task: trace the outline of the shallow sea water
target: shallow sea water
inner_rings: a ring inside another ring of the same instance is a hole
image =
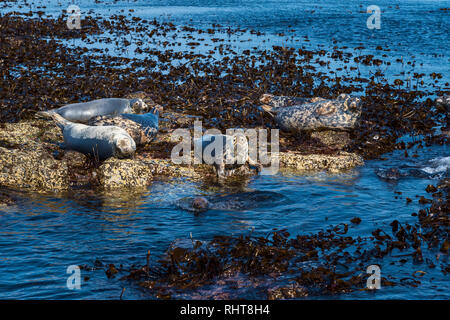
[[[93,264],[95,260],[123,265],[144,264],[147,250],[151,250],[153,260],[161,255],[174,239],[187,239],[191,234],[195,239],[208,240],[215,235],[248,233],[253,229],[254,234],[266,234],[274,228],[286,228],[292,235],[316,232],[330,225],[349,222],[353,217],[361,217],[361,225],[350,225],[349,236],[367,236],[376,228],[388,229],[391,220],[413,223],[418,219],[410,215],[422,208],[416,195],[424,195],[426,186],[437,182],[439,177],[449,176],[450,154],[447,146],[436,146],[419,150],[417,158],[405,158],[402,151],[384,155],[388,160],[367,161],[364,166],[345,174],[331,175],[324,173],[293,175],[255,176],[246,187],[247,191],[269,192],[273,200],[253,203],[244,210],[210,210],[197,216],[178,207],[177,200],[197,195],[219,198],[228,193],[223,190],[210,190],[204,186],[182,181],[169,182],[155,182],[145,193],[123,194],[113,197],[81,192],[58,196],[46,194],[18,194],[20,198],[17,205],[0,210],[0,299],[118,299],[123,286],[127,288],[123,299],[146,299],[149,294],[132,284],[116,279],[108,279],[102,270],[82,272],[82,277],[89,276],[89,281],[82,281],[81,290],[68,290],[66,286],[68,265]],[[284,44],[291,46],[330,47],[334,38],[350,48],[364,44],[368,53],[377,54],[375,47],[388,45],[392,51],[385,53],[394,59],[401,56],[419,61],[416,72],[442,72],[445,81],[449,75],[449,39],[448,12],[439,8],[450,8],[450,1],[377,1],[383,11],[382,30],[370,31],[365,27],[367,1],[265,1],[186,1],[120,1],[105,8],[105,4],[82,1],[74,1],[84,10],[91,9],[102,14],[109,14],[125,8],[134,8],[137,16],[164,19],[180,25],[188,24],[199,27],[209,27],[213,22],[225,26],[251,28],[265,33],[271,44]],[[359,292],[337,296],[314,297],[341,299],[353,298],[368,299],[449,299],[449,279],[438,267],[427,272],[420,280],[422,284],[416,288],[401,286],[383,288],[375,293]],[[409,277],[422,267],[409,262],[390,264],[388,259],[377,261],[382,271],[400,278]],[[393,182],[380,179],[376,174],[377,169],[398,168],[414,168],[425,173],[421,176],[407,176]],[[46,12],[59,14],[59,10],[67,8],[68,3],[61,1],[46,2]],[[284,38],[275,34],[289,29],[296,30]],[[307,35],[311,42],[296,41]],[[414,200],[406,206],[406,197]],[[15,7],[4,10],[20,10]]]

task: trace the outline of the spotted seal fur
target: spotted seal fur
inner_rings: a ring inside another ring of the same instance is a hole
[[[236,174],[247,175],[255,171],[258,172],[261,170],[261,166],[253,159],[249,156],[249,151],[247,139],[244,135],[232,135],[216,134],[214,135],[204,135],[200,138],[194,140],[194,145],[196,150],[201,150],[203,157],[203,161],[213,165],[219,179],[221,179],[232,176]],[[215,155],[216,149],[214,149],[216,141],[221,145],[222,155]],[[214,162],[205,161],[205,155],[210,156]]]
[[[356,97],[352,97],[347,94],[342,94],[335,99],[331,100],[316,97],[311,99],[290,97],[276,96],[266,94],[261,97],[260,101],[265,104],[259,107],[264,111],[272,115],[282,130],[289,131],[314,130],[323,128],[334,129],[345,129],[354,128],[361,114],[361,100]]]
[[[64,141],[67,149],[77,151],[94,157],[100,160],[104,160],[110,157],[125,158],[132,156],[136,150],[136,146],[134,141],[128,133],[124,129],[114,126],[90,126],[83,124],[70,122],[57,113],[51,113],[50,115],[61,129],[64,137]]]
[[[89,120],[87,124],[94,126],[116,126],[126,130],[133,139],[137,145],[142,145],[151,142],[158,132],[159,118],[159,112],[158,108],[153,108],[150,112],[143,114],[123,114],[116,116],[97,116]]]
[[[116,98],[105,98],[87,102],[70,104],[54,109],[47,111],[43,111],[36,113],[40,116],[50,116],[55,112],[67,120],[74,122],[85,122],[94,117],[99,116],[104,116],[108,115],[113,116],[122,114],[141,113],[149,109],[147,105],[141,98],[132,99]]]

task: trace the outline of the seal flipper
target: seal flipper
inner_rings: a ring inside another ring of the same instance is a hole
[[[50,110],[48,111],[40,111],[36,112],[35,117],[35,118],[42,119],[40,118],[49,119],[53,119],[52,114],[55,112]]]
[[[50,116],[55,122],[58,127],[62,130],[64,130],[64,127],[71,123],[71,122],[67,120],[57,113],[55,112],[50,112],[52,111],[46,113]]]
[[[274,108],[269,105],[265,104],[260,106],[259,105],[258,109],[263,112],[265,112],[269,114],[273,117],[275,117],[274,113],[273,115],[274,109]]]

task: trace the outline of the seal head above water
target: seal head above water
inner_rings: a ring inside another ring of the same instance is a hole
[[[78,123],[71,122],[65,119],[57,113],[51,113],[51,116],[62,130],[66,147],[68,149],[80,152],[89,155],[102,161],[110,157],[125,158],[132,156],[136,149],[136,144],[129,134],[124,129],[114,126],[90,126]]]

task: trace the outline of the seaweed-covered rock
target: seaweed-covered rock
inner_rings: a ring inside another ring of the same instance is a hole
[[[66,162],[69,168],[81,168],[84,166],[87,161],[87,156],[81,153],[76,151],[69,150],[64,153],[61,160]]]
[[[340,150],[347,146],[350,142],[350,136],[348,132],[342,131],[337,131],[328,130],[324,131],[320,131],[312,132],[310,137],[318,140],[323,144],[331,148],[340,149]]]
[[[308,296],[308,292],[306,288],[302,286],[301,286],[297,283],[296,283],[283,287],[277,287],[270,289],[267,290],[267,297],[269,300],[296,299],[294,298],[304,297]]]

